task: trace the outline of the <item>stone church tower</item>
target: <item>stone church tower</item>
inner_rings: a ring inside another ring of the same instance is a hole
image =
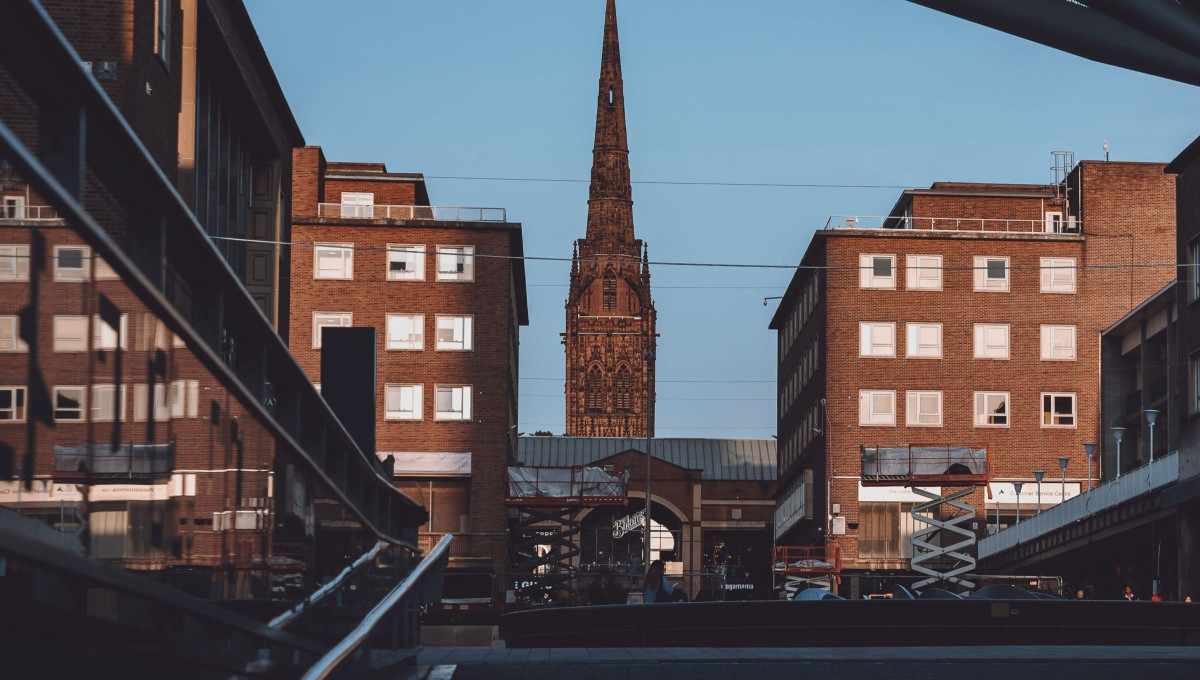
[[[642,437],[653,433],[655,376],[654,359],[656,313],[651,296],[648,257],[644,244],[634,237],[629,164],[615,0],[607,1],[586,237],[575,243],[569,296],[566,303],[566,436]]]

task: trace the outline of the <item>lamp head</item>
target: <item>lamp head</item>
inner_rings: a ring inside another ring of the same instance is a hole
[[[1127,428],[1118,426],[1116,427],[1112,427],[1111,430],[1115,441],[1119,444],[1122,440]]]
[[[1161,411],[1154,409],[1148,409],[1144,411],[1148,424],[1152,426],[1155,425],[1158,416]]]
[[[1091,458],[1097,445],[1095,442],[1088,442],[1083,444],[1084,449],[1085,447],[1085,452],[1088,457]]]
[[[1016,493],[1019,497],[1019,495],[1023,486],[1024,482],[1020,481],[1014,481],[1013,484]]]
[[[1040,484],[1043,480],[1045,472],[1044,470],[1035,470],[1033,472],[1036,482]]]
[[[1065,456],[1061,456],[1057,458],[1059,463],[1061,471],[1065,473],[1068,464],[1070,460],[1070,457]]]

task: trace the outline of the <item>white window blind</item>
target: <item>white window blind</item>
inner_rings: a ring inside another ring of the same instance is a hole
[[[895,255],[860,254],[860,288],[895,289]]]
[[[420,420],[422,416],[422,385],[402,385],[390,384],[386,386],[385,399],[386,420]]]
[[[1041,325],[1041,360],[1074,360],[1076,356],[1076,326]]]
[[[8,315],[4,316],[0,316],[0,352],[26,352],[28,348],[25,342],[21,340],[19,330],[19,317],[15,315]]]
[[[860,390],[860,425],[895,425],[895,392],[878,390]]]
[[[860,356],[869,357],[895,357],[895,324],[882,322],[861,322],[860,327]]]
[[[974,353],[975,358],[992,359],[1009,359],[1009,344],[1010,328],[1008,324],[975,324],[974,328],[975,332]]]
[[[1075,258],[1041,258],[1040,279],[1041,292],[1048,293],[1076,293],[1076,277]]]
[[[906,414],[906,423],[910,426],[942,426],[942,393],[938,391],[909,391],[906,395],[907,399]]]
[[[61,352],[82,352],[87,351],[87,326],[88,320],[86,316],[54,316],[54,351]]]
[[[387,350],[423,350],[423,340],[424,316],[419,314],[388,314],[387,319]]]
[[[474,277],[474,246],[439,246],[437,252],[438,280],[473,281]]]
[[[325,243],[314,245],[314,279],[340,279],[347,280],[353,278],[353,258],[354,252],[352,243]]]
[[[937,255],[907,255],[906,282],[908,289],[917,290],[942,290],[942,257]]]
[[[907,333],[906,356],[915,358],[942,358],[942,323],[907,323],[906,328]]]
[[[1001,292],[1009,290],[1009,257],[974,257],[974,274],[975,290]]]
[[[446,386],[438,385],[436,389],[436,420],[471,420],[471,386]]]
[[[388,244],[387,249],[387,280],[425,280],[424,269],[425,257],[423,245],[404,245]]]
[[[352,314],[347,312],[314,312],[313,331],[313,348],[321,348],[321,340],[322,338],[321,329],[327,327],[352,327]]]
[[[473,316],[444,316],[438,315],[437,320],[437,342],[436,349],[441,350],[473,350]]]
[[[30,251],[28,245],[0,245],[0,281],[29,281],[29,263]]]

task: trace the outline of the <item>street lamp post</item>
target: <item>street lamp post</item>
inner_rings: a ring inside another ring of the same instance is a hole
[[[1037,485],[1037,514],[1040,514],[1041,510],[1041,486],[1045,470],[1036,470],[1033,472]]]
[[[1115,478],[1120,478],[1121,474],[1121,444],[1127,428],[1118,426],[1111,429],[1116,445],[1116,467]]]
[[[1016,500],[1016,519],[1015,524],[1019,524],[1020,520],[1020,495],[1023,485],[1023,481],[1015,481],[1013,484],[1015,490]]]
[[[1065,476],[1070,457],[1064,456],[1057,457],[1059,463],[1062,476],[1061,479],[1061,488],[1060,503],[1065,502]]]
[[[1154,434],[1155,424],[1160,411],[1155,409],[1148,409],[1144,411],[1150,430],[1149,442],[1150,446],[1149,451],[1149,462],[1153,464],[1154,458]]]
[[[1083,445],[1087,459],[1088,467],[1087,491],[1090,492],[1092,484],[1092,461],[1095,449],[1097,445],[1095,442],[1085,442]]]
[[[643,537],[644,541],[643,556],[643,570],[648,570],[651,562],[652,524],[652,495],[651,491],[652,479],[651,468],[652,456],[651,405],[653,397],[649,380],[647,380],[646,387],[645,417],[646,437],[646,447],[645,458],[646,462],[645,477],[645,520]],[[647,376],[650,376],[650,368],[654,360],[653,337],[650,337],[646,352],[647,367],[646,365]]]

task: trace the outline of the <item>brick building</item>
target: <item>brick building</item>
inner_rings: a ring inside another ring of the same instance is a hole
[[[645,244],[634,236],[628,151],[615,0],[607,0],[586,237],[575,242],[569,295],[566,304],[566,435],[626,437],[653,434],[655,383],[654,361],[656,312],[650,291],[650,275]]]
[[[974,528],[981,535],[1014,522],[1019,499],[1022,516],[1036,511],[1035,470],[1046,470],[1047,479],[1059,480],[1058,456],[1068,456],[1066,497],[1076,494],[1087,480],[1083,442],[1101,442],[1102,456],[1109,456],[1100,431],[1100,333],[1172,279],[1175,189],[1162,164],[1081,162],[1052,185],[934,183],[929,190],[904,191],[891,215],[869,225],[863,218],[835,218],[815,235],[770,325],[779,336],[779,490],[775,532],[778,545],[837,545],[850,573],[906,570],[913,523],[908,511],[919,498],[903,487],[864,488],[860,480],[862,447],[924,445],[986,446],[992,466],[991,496],[978,488],[969,499],[979,515]],[[1061,484],[1044,484],[1041,505],[1061,502]],[[1017,499],[1013,482],[1026,482]]]
[[[396,486],[431,509],[422,539],[428,545],[445,533],[455,534],[450,567],[456,571],[484,574],[503,571],[506,564],[504,496],[505,468],[514,458],[517,418],[518,332],[528,321],[521,225],[506,221],[503,209],[431,207],[422,175],[387,172],[384,164],[326,162],[319,146],[295,150],[294,171],[291,348],[302,368],[319,384],[321,380],[321,328],[333,325],[377,328],[376,449],[379,459],[394,458]],[[473,594],[489,596],[489,579],[475,582]]]

